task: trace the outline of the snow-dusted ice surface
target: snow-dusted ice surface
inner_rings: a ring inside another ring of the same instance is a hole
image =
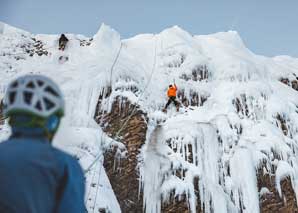
[[[290,177],[294,191],[298,192],[298,173],[297,144],[298,116],[297,112],[298,100],[297,91],[279,81],[281,77],[295,80],[298,73],[298,59],[285,56],[271,58],[255,55],[246,48],[237,32],[232,31],[207,35],[193,36],[176,26],[157,34],[143,34],[122,41],[118,32],[103,24],[89,46],[80,46],[80,40],[90,39],[80,35],[66,34],[70,41],[64,53],[57,50],[58,35],[33,35],[0,22],[0,98],[2,97],[9,82],[18,76],[29,73],[39,73],[53,78],[62,88],[66,101],[66,114],[54,143],[58,147],[76,156],[85,170],[95,159],[99,159],[86,174],[86,204],[89,212],[93,212],[93,208],[106,208],[113,212],[120,212],[120,208],[102,164],[104,147],[116,143],[103,132],[93,119],[99,94],[112,85],[112,95],[102,101],[103,110],[111,110],[112,103],[118,95],[126,98],[133,103],[137,103],[149,117],[147,139],[140,153],[140,189],[143,194],[144,210],[149,213],[161,212],[162,203],[170,200],[172,195],[178,198],[186,198],[190,212],[196,212],[198,195],[206,212],[224,213],[237,212],[259,212],[259,194],[271,193],[265,187],[259,192],[257,186],[257,169],[263,165],[270,174],[272,166],[276,166],[276,186],[281,197],[280,181],[286,177]],[[202,106],[183,107],[178,114],[171,106],[166,114],[160,111],[167,101],[165,96],[167,88],[175,80],[179,91],[183,91],[186,99],[191,100],[194,94],[208,99]],[[33,43],[31,37],[41,40],[49,54],[30,57],[24,50],[22,46]],[[194,71],[204,67],[208,72],[207,79],[195,80],[191,77]],[[9,128],[5,125],[0,131],[0,140],[9,136]],[[288,131],[284,134],[277,118],[278,114],[286,123]],[[61,56],[66,56],[70,59],[62,63],[57,59]],[[244,106],[237,114],[236,104]],[[197,194],[195,185],[200,186]]]

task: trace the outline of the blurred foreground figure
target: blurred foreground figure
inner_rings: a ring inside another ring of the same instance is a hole
[[[85,212],[84,199],[84,178],[82,170],[76,159],[52,146],[51,142],[59,126],[60,120],[64,113],[64,102],[61,91],[53,81],[46,77],[38,75],[27,75],[14,80],[8,87],[4,100],[4,115],[9,118],[9,124],[12,129],[12,134],[8,140],[0,143],[0,213],[51,213],[55,212],[68,213],[81,213]]]

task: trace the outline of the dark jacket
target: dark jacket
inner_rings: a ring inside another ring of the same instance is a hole
[[[84,199],[84,178],[82,170],[76,159],[65,153],[53,147],[45,138],[38,134],[19,132],[14,131],[13,135],[6,141],[0,143],[0,212],[11,213],[69,213],[81,213],[85,212]]]
[[[59,44],[68,42],[68,38],[63,34],[62,34],[59,39]]]

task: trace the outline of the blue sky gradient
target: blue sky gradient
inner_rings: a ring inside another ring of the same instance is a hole
[[[168,27],[177,25],[193,34],[207,34],[221,31],[234,30],[238,31],[248,48],[256,53],[269,56],[280,55],[290,55],[298,58],[298,0],[285,0],[281,1],[267,0],[161,0],[117,0],[7,0],[0,0],[0,21],[7,23],[34,33],[45,33],[56,34],[65,32],[70,33],[77,33],[92,36],[103,22],[117,30],[124,39],[142,33],[157,33]]]

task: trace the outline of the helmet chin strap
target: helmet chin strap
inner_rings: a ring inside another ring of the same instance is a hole
[[[58,129],[60,123],[60,119],[57,115],[53,115],[51,116],[47,119],[45,126],[44,127],[44,128],[46,135],[50,142],[52,141],[54,136]]]
[[[51,132],[56,131],[58,127],[60,119],[59,118],[57,115],[52,115],[47,119],[46,124],[46,128]]]

